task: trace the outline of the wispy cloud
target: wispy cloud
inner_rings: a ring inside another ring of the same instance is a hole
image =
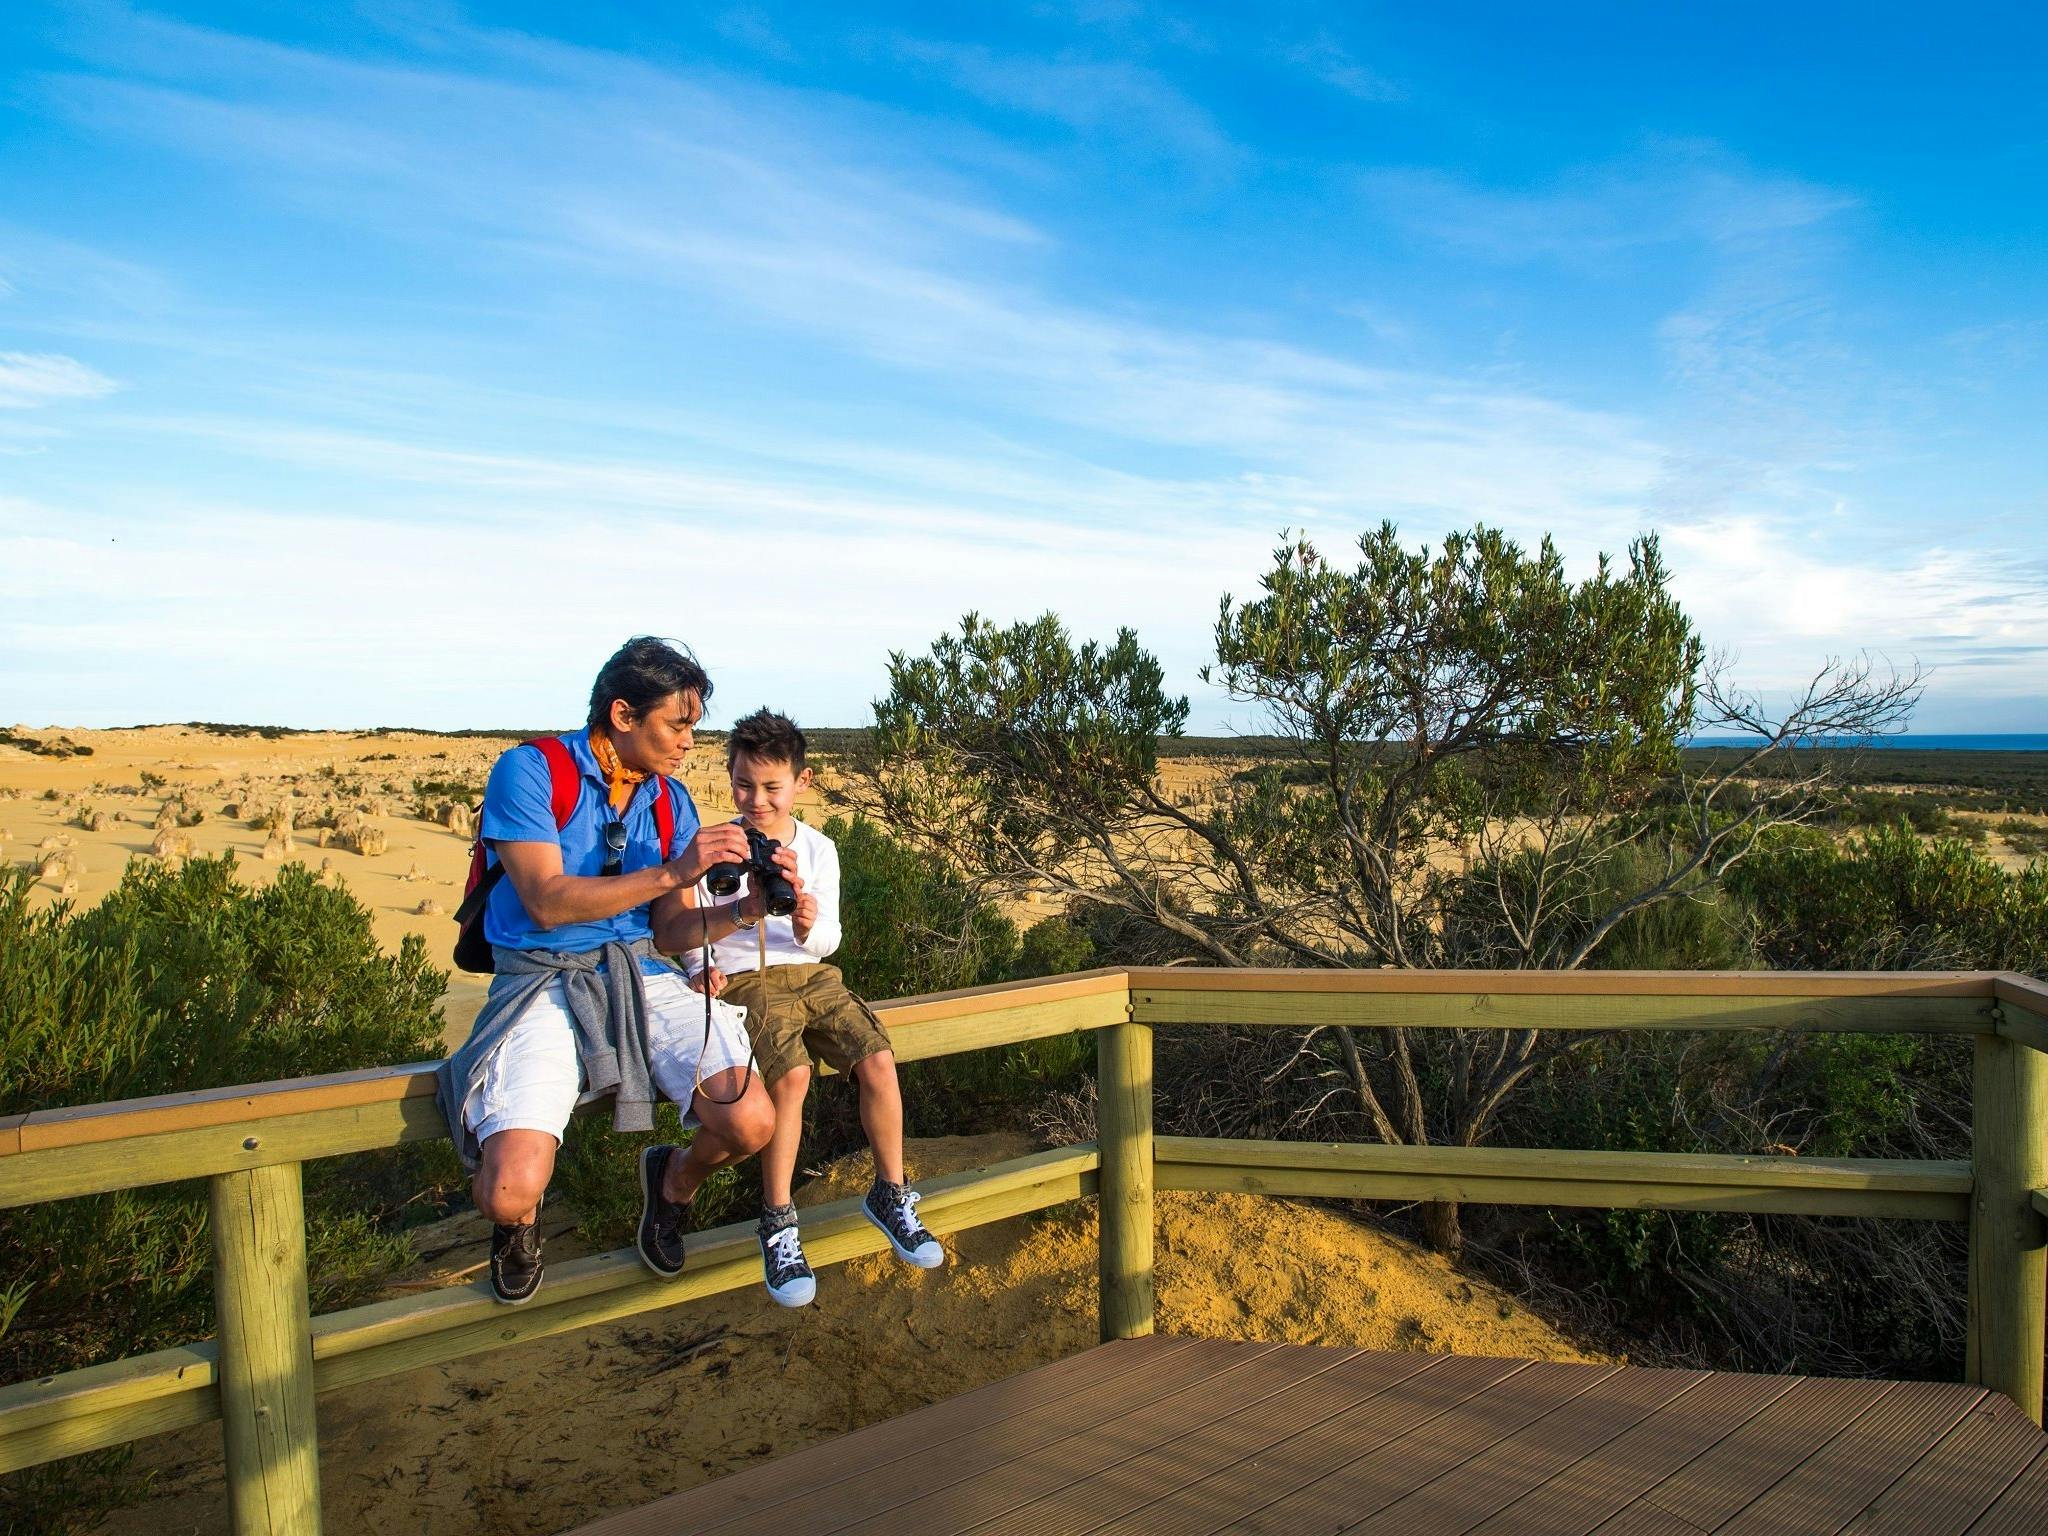
[[[932,68],[951,84],[985,102],[1063,124],[1070,129],[1128,149],[1146,150],[1223,168],[1243,157],[1210,115],[1155,70],[1124,60],[1104,60],[1074,55],[1051,57],[1001,54],[985,46],[905,36],[896,45],[899,58]]]
[[[1923,663],[1940,673],[1963,674],[1975,690],[2007,689],[2016,699],[2040,695],[2040,653],[2048,644],[2048,563],[2023,549],[1989,550],[1934,547],[1904,555],[1852,547],[1837,539],[1797,535],[1762,518],[1731,518],[1668,525],[1663,531],[1682,599],[1706,633],[1740,645],[1746,670],[1760,687],[1790,687],[1802,682],[1824,656],[1868,648],[1886,652],[1896,664]]]
[[[1788,235],[1807,232],[1857,205],[1853,196],[1794,177],[1759,173],[1715,145],[1695,140],[1655,139],[1627,157],[1568,170],[1531,189],[1481,186],[1434,169],[1388,168],[1362,172],[1360,186],[1387,218],[1412,234],[1503,264],[1554,262],[1583,269],[1608,269],[1617,258],[1687,241],[1731,253],[1765,249]]]
[[[261,171],[358,228],[373,218],[393,240],[419,239],[418,207],[436,208],[432,239],[466,230],[556,273],[567,267],[731,307],[788,333],[939,380],[959,398],[1139,444],[1199,450],[1264,483],[1294,483],[1311,502],[1378,515],[1421,507],[1468,508],[1521,522],[1606,516],[1648,487],[1655,459],[1635,423],[1535,395],[1515,396],[1449,376],[1378,370],[1262,338],[1218,335],[1172,321],[1087,308],[1056,297],[1058,242],[999,208],[891,168],[905,150],[876,151],[860,125],[809,123],[805,102],[755,90],[732,92],[556,45],[472,34],[464,46],[480,62],[516,46],[523,83],[476,79],[457,70],[378,67],[241,43],[180,27],[157,37],[156,71],[190,60],[177,87],[76,78],[62,86],[76,108],[131,134],[168,135],[193,154],[261,157]],[[1124,75],[1048,65],[1038,72],[952,51],[948,61],[1053,109],[1086,117],[1127,82]],[[240,98],[223,102],[200,87],[220,73],[219,49],[244,81]]]
[[[0,408],[29,409],[64,401],[97,399],[115,392],[119,384],[87,365],[65,355],[0,352]]]
[[[1282,58],[1336,89],[1361,101],[1372,103],[1389,103],[1404,100],[1409,93],[1395,81],[1364,65],[1329,32],[1320,32],[1309,39],[1280,46],[1279,53]]]

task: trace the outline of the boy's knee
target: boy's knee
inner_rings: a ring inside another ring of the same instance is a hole
[[[885,1049],[873,1053],[855,1063],[849,1072],[859,1086],[894,1084],[896,1080],[896,1069],[893,1051]]]

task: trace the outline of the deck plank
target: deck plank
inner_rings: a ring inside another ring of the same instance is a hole
[[[1710,1531],[1754,1501],[1797,1465],[1821,1449],[1897,1388],[1894,1382],[1808,1378],[1802,1380],[1734,1434],[1648,1491],[1642,1500]]]
[[[1720,1529],[1716,1536],[1833,1536],[1873,1502],[1891,1484],[1934,1448],[1986,1395],[1981,1388],[1925,1383],[1901,1385],[1814,1455],[1806,1459]]]
[[[931,1536],[972,1530],[976,1536],[1027,1533],[1031,1536],[1064,1536],[1099,1528],[1165,1494],[1181,1490],[1209,1470],[1285,1442],[1362,1402],[1369,1402],[1445,1363],[1442,1357],[1360,1353],[1260,1399],[1225,1403],[1219,1416],[1184,1433],[1165,1433],[1149,1412],[1134,1416],[1129,1435],[1113,1443],[1067,1449],[1080,1454],[1039,1457],[985,1487],[956,1485],[942,1496],[896,1512],[905,1518],[898,1524],[872,1523],[850,1529],[844,1536],[875,1536],[884,1529],[905,1536]],[[1293,1347],[1282,1362],[1299,1375],[1317,1364],[1316,1355],[1337,1353]]]
[[[1991,1392],[1934,1447],[1891,1485],[1845,1529],[1844,1536],[1959,1536],[1995,1504],[2040,1452],[2042,1434],[2008,1398]],[[2047,1527],[2034,1526],[2036,1535]]]
[[[1591,1388],[1620,1368],[1535,1362],[1500,1377],[1482,1391],[1402,1435],[1365,1448],[1335,1440],[1322,1448],[1323,1472],[1243,1518],[1231,1520],[1228,1530],[1291,1536],[1308,1529],[1335,1531],[1372,1513]]]
[[[1111,1344],[580,1528],[578,1536],[1246,1536],[2044,1536],[2048,1531],[2048,1439],[2003,1397],[1965,1386],[1750,1376],[1158,1338]]]
[[[795,1534],[904,1529],[912,1514],[902,1506],[939,1499],[947,1489],[980,1483],[1003,1488],[1035,1468],[1059,1469],[1076,1460],[1090,1467],[1136,1453],[1156,1442],[1147,1438],[1155,1425],[1160,1434],[1186,1434],[1246,1401],[1255,1401],[1298,1383],[1302,1365],[1280,1345],[1240,1346],[1245,1356],[1227,1370],[1182,1383],[1161,1382],[1147,1372],[1124,1378],[1091,1403],[1085,1415],[1057,1405],[953,1441],[943,1456],[924,1458],[914,1470],[878,1466],[767,1509],[749,1511],[709,1529],[693,1521],[688,1530],[718,1536],[791,1536]],[[1331,1351],[1341,1359],[1355,1352]]]
[[[580,1529],[577,1536],[639,1536],[642,1532],[698,1531],[783,1510],[799,1499],[812,1499],[852,1477],[885,1473],[908,1461],[920,1467],[981,1435],[1014,1427],[1029,1436],[1035,1418],[1055,1424],[1060,1435],[1126,1409],[1132,1401],[1211,1381],[1273,1350],[1270,1345],[1158,1338],[1105,1344],[1022,1374],[749,1467],[704,1486],[619,1513]],[[688,1505],[687,1523],[669,1521],[668,1505]]]
[[[2037,1536],[2048,1529],[2048,1448],[2044,1448],[2001,1494],[1995,1506],[1983,1514],[1968,1528],[1966,1536]]]
[[[1255,1512],[1320,1475],[1332,1462],[1332,1446],[1346,1456],[1387,1443],[1443,1417],[1527,1366],[1522,1362],[1481,1358],[1442,1358],[1402,1384],[1399,1390],[1382,1394],[1206,1478],[1196,1477],[1187,1491],[1174,1494],[1172,1507],[1185,1530],[1208,1531],[1239,1515]],[[1026,1520],[1010,1527],[1019,1536],[1032,1529]],[[1149,1512],[1156,1521],[1166,1510],[1161,1509]]]
[[[1347,1529],[1345,1536],[1406,1536],[1414,1531],[1460,1536],[1557,1473],[1630,1430],[1709,1377],[1703,1371],[1620,1370],[1552,1412]]]
[[[1474,1528],[1470,1536],[1586,1536],[1658,1483],[1729,1437],[1795,1385],[1797,1378],[1718,1374],[1667,1405],[1648,1420],[1556,1475],[1549,1481]]]
[[[1241,1357],[1242,1345],[1161,1337],[1102,1345],[969,1392],[740,1470],[698,1490],[694,1514],[700,1524],[709,1525],[749,1509],[767,1507],[803,1490],[822,1486],[859,1471],[932,1452],[965,1435],[1049,1406],[1067,1406],[1137,1372],[1207,1373],[1221,1370]]]

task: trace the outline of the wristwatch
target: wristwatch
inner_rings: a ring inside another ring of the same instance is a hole
[[[750,930],[757,926],[760,920],[758,917],[750,919],[741,915],[739,903],[733,903],[733,915],[736,928],[740,930]]]

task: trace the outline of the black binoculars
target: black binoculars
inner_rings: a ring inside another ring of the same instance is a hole
[[[780,917],[792,915],[796,907],[796,891],[772,857],[782,845],[749,825],[746,829],[750,855],[745,863],[729,862],[713,866],[704,874],[707,887],[713,896],[728,897],[738,892],[742,877],[750,876],[764,895],[767,915]]]

